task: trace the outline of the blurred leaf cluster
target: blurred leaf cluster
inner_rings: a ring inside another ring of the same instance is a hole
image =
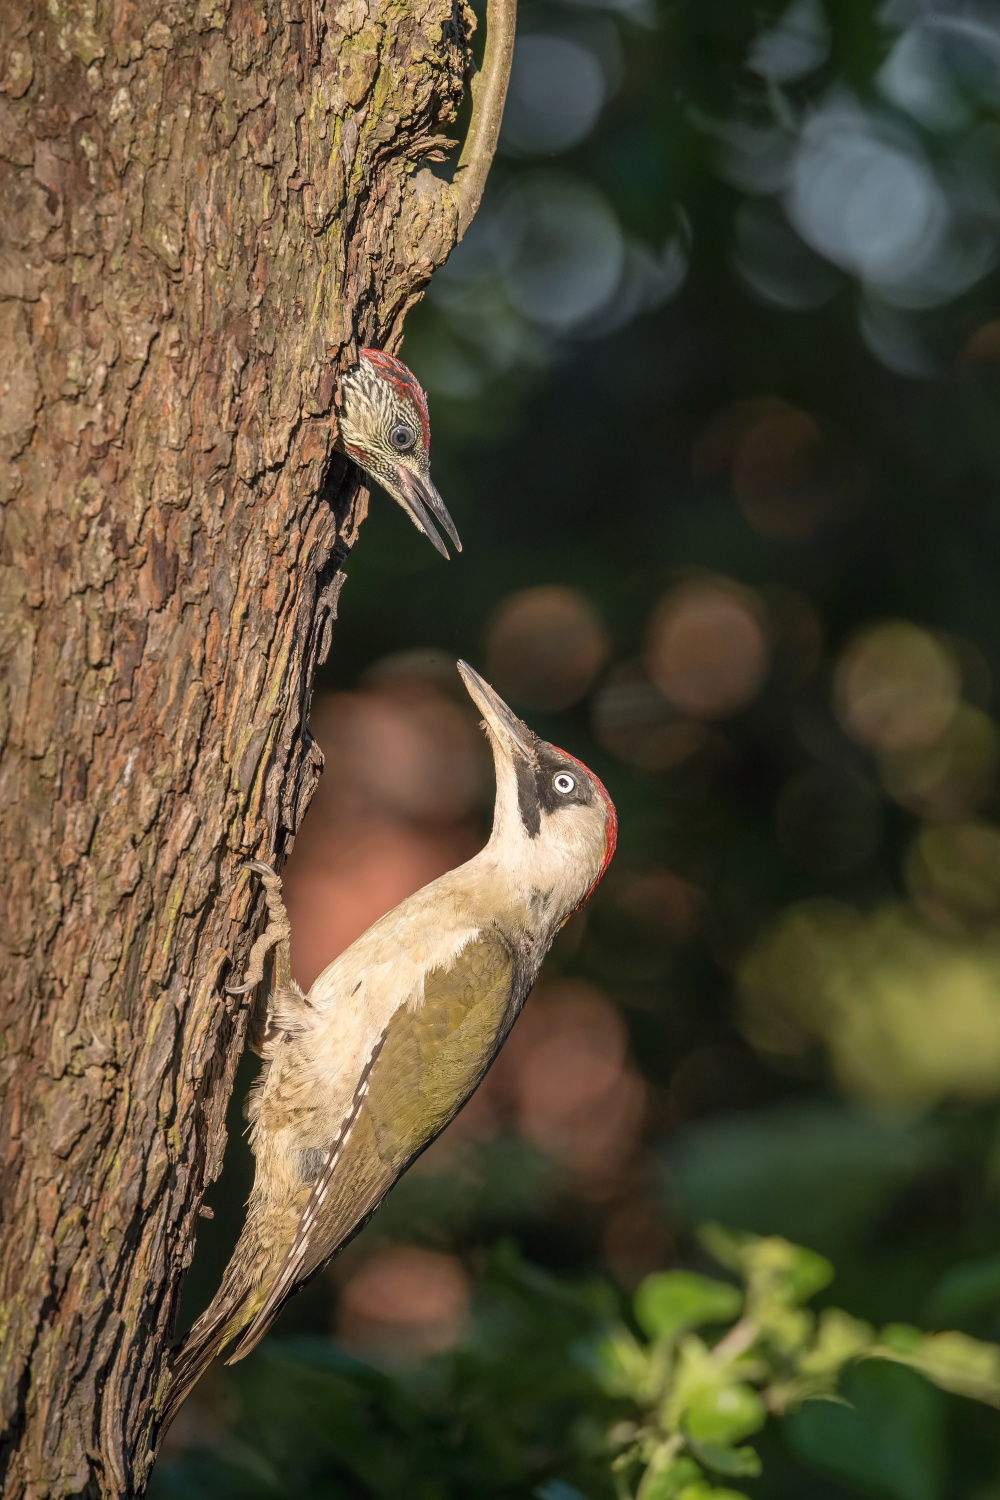
[[[745,1288],[682,1270],[648,1276],[635,1295],[635,1318],[648,1343],[621,1327],[599,1347],[599,1380],[609,1393],[628,1397],[647,1413],[644,1423],[620,1422],[611,1435],[622,1447],[612,1466],[621,1479],[619,1494],[633,1500],[698,1500],[709,1495],[728,1500],[740,1493],[718,1484],[720,1479],[756,1478],[762,1471],[757,1449],[742,1442],[762,1430],[769,1416],[783,1417],[811,1399],[837,1400],[844,1368],[862,1359],[889,1360],[907,1365],[943,1389],[1000,1406],[1000,1348],[957,1333],[926,1335],[907,1325],[892,1325],[879,1334],[868,1324],[839,1309],[827,1306],[818,1316],[803,1305],[832,1280],[834,1267],[823,1257],[780,1238],[737,1234],[712,1224],[701,1231],[706,1247],[745,1282]],[[731,1322],[731,1328],[710,1343],[693,1330]]]

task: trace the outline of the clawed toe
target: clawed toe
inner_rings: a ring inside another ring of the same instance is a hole
[[[289,950],[290,926],[281,895],[281,881],[273,867],[264,861],[254,859],[244,863],[240,868],[257,874],[263,881],[269,919],[267,927],[254,943],[249,956],[245,980],[242,984],[225,986],[225,993],[236,996],[247,994],[263,979],[265,958],[271,950],[275,950],[275,978],[277,985],[287,984],[290,979],[290,954]]]

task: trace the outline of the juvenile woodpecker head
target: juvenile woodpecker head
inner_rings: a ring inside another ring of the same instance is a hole
[[[458,551],[462,550],[456,528],[430,477],[430,430],[426,396],[411,371],[396,358],[376,349],[361,349],[359,362],[342,378],[342,408],[339,421],[340,439],[345,451],[402,506],[415,525],[446,559],[449,555],[431,517],[440,522]]]
[[[587,900],[608,867],[616,846],[617,816],[609,795],[600,780],[578,760],[534,734],[467,663],[459,661],[458,668],[467,689],[482,714],[494,755],[497,791],[491,843],[503,867],[544,906],[557,927]]]

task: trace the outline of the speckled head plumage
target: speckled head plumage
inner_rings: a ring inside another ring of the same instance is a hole
[[[344,374],[342,381],[342,407],[339,420],[340,440],[345,452],[392,496],[444,557],[450,556],[433,522],[438,520],[459,552],[462,547],[456,528],[430,477],[430,428],[426,396],[410,369],[392,356],[375,349],[361,349],[358,364]]]

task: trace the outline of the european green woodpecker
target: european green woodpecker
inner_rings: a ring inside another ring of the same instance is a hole
[[[167,1422],[215,1354],[228,1346],[228,1362],[239,1360],[255,1347],[285,1300],[325,1265],[364,1224],[399,1177],[455,1116],[476,1089],[506,1038],[558,930],[594,889],[613,855],[617,826],[614,808],[601,782],[577,760],[534,735],[475,671],[460,661],[459,671],[483,718],[495,761],[496,795],[492,834],[480,854],[418,891],[377,922],[322,972],[306,996],[290,977],[287,924],[277,875],[265,864],[252,864],[264,881],[271,921],[252,952],[249,989],[262,972],[264,953],[273,946],[275,983],[254,1047],[266,1061],[247,1104],[257,1170],[244,1228],[218,1293],[178,1348],[160,1417]]]
[[[380,350],[361,349],[358,364],[344,374],[342,381],[342,406],[339,418],[339,441],[347,453],[398,502],[413,522],[446,559],[450,555],[433,522],[432,516],[443,526],[458,551],[463,550],[454,524],[430,476],[430,427],[426,397],[415,377],[403,363]]]

